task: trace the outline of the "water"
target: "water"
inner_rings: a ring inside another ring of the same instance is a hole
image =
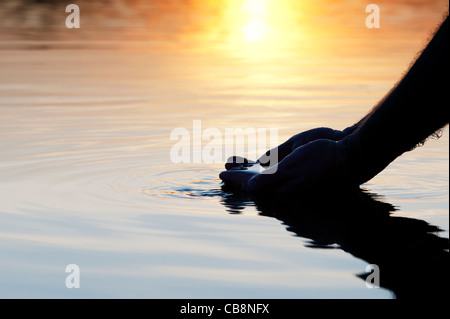
[[[64,7],[23,2],[21,7],[8,0],[0,5],[2,20],[0,60],[0,252],[0,296],[4,298],[388,298],[409,295],[406,265],[426,278],[428,270],[439,275],[448,263],[448,128],[439,140],[433,140],[399,159],[363,187],[365,194],[336,198],[330,189],[314,199],[244,198],[223,190],[218,176],[224,163],[174,164],[170,157],[170,132],[179,126],[192,132],[193,120],[201,120],[203,128],[277,128],[280,142],[301,131],[322,125],[342,129],[361,118],[392,86],[424,43],[445,9],[446,2],[384,4],[386,18],[380,31],[364,28],[365,11],[349,1],[346,11],[329,1],[322,7],[306,2],[294,12],[285,4],[268,1],[263,5],[233,1],[154,2],[148,8],[138,2],[115,1],[109,11],[81,1],[82,27],[78,30],[66,30]],[[364,274],[369,263],[380,264],[382,289],[368,289],[359,275]],[[81,289],[66,289],[66,265],[77,264],[80,268]],[[426,294],[429,287],[419,279],[410,294]]]

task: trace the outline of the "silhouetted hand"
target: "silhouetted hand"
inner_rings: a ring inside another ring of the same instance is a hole
[[[325,139],[318,139],[300,146],[296,148],[282,160],[277,164],[265,169],[257,163],[249,163],[240,165],[237,164],[228,170],[221,173],[220,178],[228,185],[240,190],[254,192],[290,192],[307,191],[318,188],[339,188],[359,185],[351,185],[353,180],[350,176],[350,163],[348,159],[348,155],[342,145],[337,141]]]
[[[225,165],[226,171],[218,175],[227,185],[237,189],[251,191],[295,191],[307,187],[313,187],[319,182],[330,182],[332,178],[331,167],[337,170],[336,157],[336,142],[344,138],[353,132],[358,124],[341,131],[323,127],[309,130],[296,135],[277,147],[268,151],[255,162],[239,156],[230,157]],[[328,176],[323,174],[329,171]]]
[[[342,131],[336,130],[329,128],[324,127],[312,129],[295,135],[285,142],[277,147],[273,149],[268,151],[257,160],[263,166],[271,166],[281,161],[288,155],[293,151],[299,147],[304,145],[312,141],[320,139],[325,139],[334,141],[338,141],[344,138],[353,132],[357,128],[357,123],[353,126],[349,127]],[[227,162],[231,162],[234,158],[230,158]],[[271,155],[275,156],[275,159],[271,159]]]

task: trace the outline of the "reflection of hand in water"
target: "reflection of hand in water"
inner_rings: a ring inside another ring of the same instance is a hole
[[[239,212],[247,205],[255,205],[261,215],[275,218],[283,222],[287,229],[299,236],[310,240],[308,247],[329,248],[337,247],[369,263],[378,265],[380,270],[380,285],[394,292],[397,298],[443,298],[442,288],[446,289],[448,283],[449,255],[449,240],[436,235],[439,229],[421,220],[390,215],[396,209],[390,204],[379,201],[375,195],[359,191],[344,194],[322,194],[315,196],[260,195],[256,194],[225,194],[222,203],[233,213]],[[364,279],[366,274],[358,275]]]

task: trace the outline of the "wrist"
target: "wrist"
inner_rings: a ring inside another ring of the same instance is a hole
[[[349,184],[356,185],[360,185],[368,180],[365,177],[365,168],[363,164],[364,163],[368,164],[366,160],[364,160],[364,156],[360,141],[357,135],[353,134],[348,136],[337,142],[338,151],[344,164],[345,175],[347,180]]]
[[[346,128],[341,132],[344,134],[344,138],[345,137],[351,134],[357,129],[358,125],[358,123]]]

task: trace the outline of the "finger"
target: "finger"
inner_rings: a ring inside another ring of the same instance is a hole
[[[233,169],[250,166],[257,163],[255,161],[249,160],[243,157],[239,156],[232,156],[230,157],[229,157],[226,164],[225,163],[225,168],[228,170]]]
[[[248,181],[246,186],[248,191],[255,192],[289,191],[294,189],[294,184],[301,184],[304,176],[308,173],[307,165],[311,160],[310,156],[307,155],[310,153],[304,150],[309,146],[305,145],[297,148],[289,154],[279,163],[267,169]]]
[[[250,179],[258,175],[258,173],[253,171],[243,170],[227,170],[229,171],[224,171],[219,174],[219,176],[225,184],[234,188],[240,189],[244,189]]]
[[[275,165],[283,160],[287,156],[293,152],[294,150],[311,142],[320,139],[326,139],[336,141],[341,139],[345,137],[350,131],[350,130],[345,133],[344,132],[325,127],[320,127],[303,132],[295,135],[285,142],[277,147],[267,152],[258,160],[262,166],[271,166]]]
[[[292,142],[288,140],[284,143],[268,151],[258,159],[258,162],[263,166],[271,166],[275,165],[281,161],[292,152]]]
[[[272,166],[266,170],[262,173],[255,175],[250,179],[249,178],[244,186],[246,191],[255,192],[265,192],[276,191],[282,185],[288,181],[288,179],[283,172],[284,171],[278,172],[279,164]]]

